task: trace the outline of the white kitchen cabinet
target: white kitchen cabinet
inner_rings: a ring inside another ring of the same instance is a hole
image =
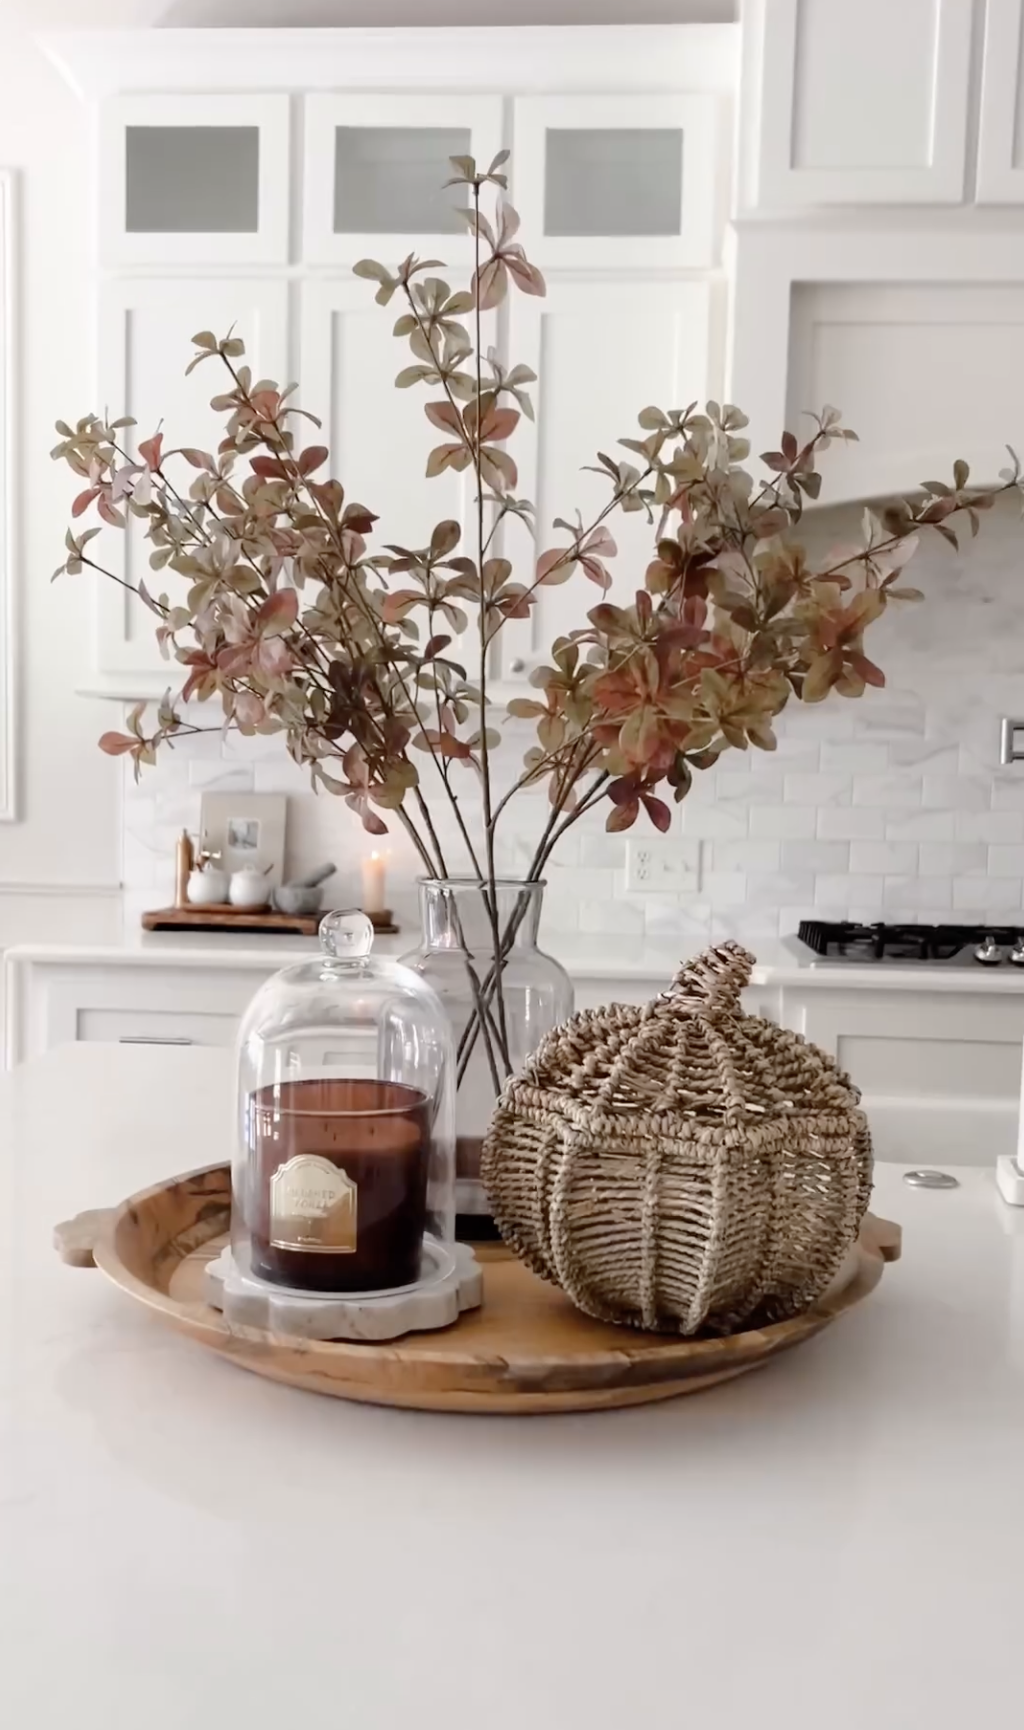
[[[714,263],[721,224],[719,198],[729,153],[718,146],[719,105],[713,95],[545,96],[521,98],[514,103],[513,198],[525,224],[530,254],[541,267],[615,266],[628,261],[631,267],[706,267]]]
[[[829,402],[841,404],[847,424],[859,433],[860,443],[834,447],[823,460],[828,500],[866,498],[914,487],[929,478],[949,479],[951,451],[968,461],[974,478],[992,482],[1007,463],[1006,438],[1016,443],[1024,432],[1019,383],[1024,370],[1024,282],[1010,286],[998,284],[913,285],[909,284],[797,285],[793,294],[787,425],[798,429],[802,412]]]
[[[472,259],[472,239],[458,209],[467,207],[467,187],[444,187],[453,172],[450,157],[471,156],[484,168],[503,147],[503,105],[500,96],[409,94],[403,96],[349,92],[337,95],[311,94],[305,98],[303,260],[316,264],[350,264],[368,254],[392,265],[411,252],[466,264]]]
[[[166,95],[117,95],[101,103],[99,114],[99,198],[101,263],[117,267],[162,264],[220,265],[286,264],[289,240],[289,98],[284,95],[180,92]]]
[[[14,446],[17,426],[15,396],[16,363],[15,296],[17,269],[15,254],[15,179],[10,169],[0,170],[0,822],[13,821],[17,815],[17,712],[15,682],[15,615],[14,592],[16,580],[15,487]]]
[[[963,199],[971,64],[972,0],[788,0],[757,0],[748,10],[746,51],[743,124],[748,136],[745,154],[745,203],[761,211],[850,205],[956,203]]]
[[[64,1043],[96,1042],[218,1046],[232,1045],[240,1017],[260,984],[290,958],[282,954],[241,962],[225,956],[218,965],[197,965],[192,957],[178,955],[139,957],[115,950],[77,956],[56,951],[21,957],[16,950],[6,957],[6,1064],[8,1068]]]
[[[592,443],[634,430],[637,409],[677,388],[683,401],[701,396],[720,372],[724,327],[718,273],[727,205],[739,30],[731,25],[615,28],[262,31],[88,32],[49,41],[48,50],[79,93],[93,104],[99,136],[99,402],[137,417],[146,432],[163,419],[169,442],[204,442],[212,366],[182,381],[191,332],[237,325],[250,348],[254,374],[301,378],[305,405],[324,416],[337,478],[381,517],[381,536],[417,544],[444,514],[465,519],[472,483],[457,475],[426,485],[423,470],[434,436],[413,393],[395,398],[392,381],[409,356],[390,333],[399,304],[376,308],[371,283],[351,279],[351,265],[368,254],[393,266],[409,253],[447,261],[453,286],[467,282],[473,241],[458,210],[466,188],[441,189],[452,155],[471,155],[484,166],[507,144],[527,252],[552,273],[579,274],[574,307],[553,283],[558,310],[542,334],[553,342],[556,373],[548,421],[563,439],[578,397],[569,488],[559,451],[544,492],[556,511],[576,495],[575,467],[590,457]],[[171,672],[153,645],[153,620],[123,592],[97,581],[97,645],[82,685],[121,698],[159,696]],[[126,546],[104,537],[114,573],[132,581],[149,570],[134,524]],[[504,308],[483,332],[504,359],[512,349]],[[585,403],[610,411],[587,427]],[[610,387],[594,394],[594,372],[607,374]],[[570,327],[577,314],[588,342],[575,340]],[[540,325],[525,345],[539,355]],[[527,447],[523,469],[540,468]]]
[[[473,477],[450,470],[428,479],[425,472],[428,453],[447,436],[425,418],[424,403],[440,393],[420,386],[398,390],[394,377],[413,360],[406,341],[392,335],[396,315],[403,309],[396,300],[387,310],[374,303],[373,284],[349,275],[304,283],[301,294],[301,352],[302,404],[322,421],[322,431],[309,430],[305,442],[323,441],[331,450],[331,471],[342,481],[348,501],[359,501],[380,517],[371,541],[376,549],[389,542],[412,547],[426,546],[433,524],[447,517],[468,526]],[[449,275],[453,287],[464,285],[462,271]],[[486,327],[493,337],[494,319],[488,316]]]
[[[1020,1093],[1021,1051],[1024,1044],[1024,993],[987,994],[983,988],[931,993],[922,987],[915,990],[844,989],[785,985],[780,996],[782,1022],[822,1047],[849,1073],[862,1092],[877,1157],[930,1166],[954,1163],[994,1166],[996,1156],[1016,1152]]]
[[[536,420],[520,422],[514,446],[520,469],[518,490],[536,503],[537,552],[566,543],[566,533],[551,526],[556,516],[573,521],[578,509],[586,526],[593,522],[612,496],[610,478],[587,470],[602,449],[618,460],[637,460],[615,442],[621,437],[644,438],[636,417],[645,406],[682,407],[716,393],[720,386],[714,331],[720,302],[709,280],[625,274],[608,275],[552,272],[546,298],[515,296],[509,315],[509,358],[530,365],[540,378],[533,391]],[[554,637],[581,624],[587,610],[602,599],[601,591],[578,568],[565,584],[540,588],[529,621],[508,621],[500,637],[503,682],[521,684],[541,661]],[[652,531],[644,513],[615,513],[607,521],[619,552],[607,561],[613,580],[609,598],[630,605],[651,555]],[[534,551],[521,523],[507,524],[506,554],[528,570]]]
[[[255,377],[270,376],[285,383],[288,369],[288,300],[285,282],[244,276],[199,275],[178,279],[118,277],[102,282],[99,293],[98,401],[109,406],[110,415],[132,414],[139,424],[122,432],[129,452],[163,425],[167,450],[184,443],[215,451],[225,420],[208,406],[211,396],[231,385],[220,361],[208,360],[185,378],[194,332],[209,328],[220,338],[233,325],[246,342],[246,357]],[[122,691],[157,696],[177,674],[176,664],[162,660],[155,638],[156,617],[133,595],[112,582],[96,580],[96,666],[101,680]],[[155,595],[181,581],[171,573],[153,573],[141,520],[131,516],[125,534],[109,531],[102,546],[108,567],[125,582],[143,581]],[[180,459],[171,459],[186,491],[195,473]]]
[[[986,0],[977,166],[977,198],[981,203],[1002,204],[1024,202],[1024,0]]]
[[[829,451],[823,460],[825,503],[913,487],[947,467],[952,449],[971,460],[976,481],[994,481],[1006,463],[1005,441],[1019,438],[1020,412],[1012,389],[1020,312],[1024,305],[1024,239],[1013,226],[979,226],[968,211],[943,224],[911,212],[861,217],[824,229],[816,223],[747,221],[733,225],[728,256],[732,296],[726,392],[750,417],[753,451],[775,449],[787,420],[799,431],[798,414],[837,404],[863,444]]]

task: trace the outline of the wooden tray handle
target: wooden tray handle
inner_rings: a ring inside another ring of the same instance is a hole
[[[54,1246],[65,1264],[73,1267],[88,1268],[95,1266],[94,1248],[105,1227],[114,1214],[115,1209],[94,1209],[81,1212],[72,1219],[59,1223],[54,1229]]]
[[[861,1228],[861,1241],[881,1257],[883,1262],[892,1263],[900,1259],[902,1251],[902,1228],[898,1223],[888,1220],[869,1212],[864,1217]]]

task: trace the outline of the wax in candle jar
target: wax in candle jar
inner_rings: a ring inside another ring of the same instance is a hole
[[[247,1116],[255,1185],[251,1240],[253,1273],[274,1283],[303,1291],[346,1292],[382,1290],[411,1284],[418,1278],[426,1217],[426,1196],[432,1112],[426,1095],[403,1084],[359,1078],[331,1078],[282,1083],[262,1088],[249,1097]]]
[[[385,908],[385,861],[379,853],[373,852],[362,863],[362,910],[368,914],[381,913]]]

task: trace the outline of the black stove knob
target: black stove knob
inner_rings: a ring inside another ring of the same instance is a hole
[[[984,966],[995,966],[1000,964],[1003,958],[1002,950],[990,932],[984,937],[983,941],[974,951],[975,960]],[[1024,956],[1021,963],[1024,964]]]

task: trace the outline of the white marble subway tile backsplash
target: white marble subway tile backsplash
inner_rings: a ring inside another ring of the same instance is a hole
[[[700,846],[700,880],[690,891],[648,894],[626,892],[627,837],[607,834],[599,811],[569,833],[548,867],[544,930],[628,935],[691,948],[705,938],[737,937],[751,944],[793,930],[801,917],[1018,920],[1024,905],[1024,765],[999,766],[999,716],[1024,714],[1024,605],[1019,598],[1021,527],[1014,511],[996,512],[962,561],[937,544],[915,564],[914,582],[928,593],[926,632],[912,607],[884,622],[878,655],[889,684],[853,703],[837,699],[813,706],[793,705],[780,720],[778,752],[727,753],[716,768],[696,776],[693,791],[678,812],[680,833]],[[282,792],[289,796],[288,868],[292,873],[332,858],[340,869],[328,888],[335,905],[358,897],[361,855],[376,843],[388,851],[390,895],[405,927],[413,928],[419,861],[398,825],[382,844],[370,841],[340,800],[312,793],[276,738],[226,739],[215,730],[177,746],[136,784],[125,778],[122,874],[127,886],[159,900],[170,894],[174,838],[182,826],[197,828],[202,790]],[[544,798],[532,793],[513,802],[497,850],[500,869],[516,875],[525,869],[546,818]],[[451,870],[466,864],[447,809],[433,803]],[[827,545],[855,533],[855,515],[826,511],[818,518]],[[498,780],[507,786],[527,739],[509,727]],[[473,781],[467,774],[459,788],[467,809],[474,803]]]

